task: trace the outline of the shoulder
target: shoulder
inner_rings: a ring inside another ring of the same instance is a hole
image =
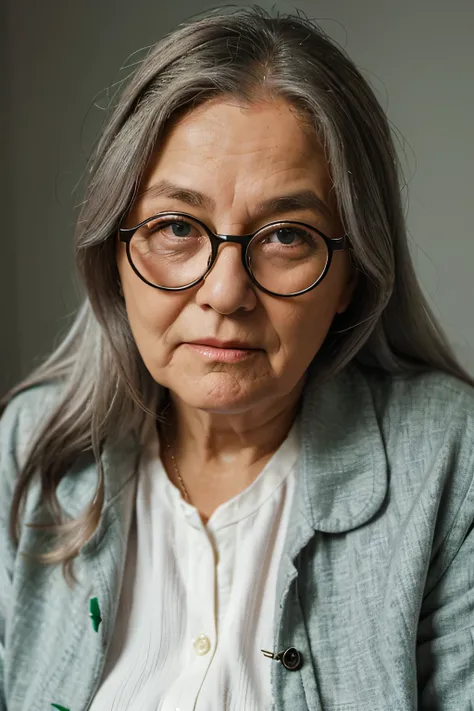
[[[436,372],[394,378],[368,378],[369,383],[389,465],[391,493],[398,492],[409,501],[412,508],[419,496],[425,502],[422,508],[425,513],[434,501],[437,511],[437,536],[444,540],[450,530],[459,534],[461,540],[474,519],[474,388],[453,376]]]
[[[59,403],[62,391],[62,385],[58,383],[46,383],[30,387],[17,393],[8,403],[0,419],[0,456],[14,456],[17,461],[24,459],[28,446],[54,410],[55,406]]]
[[[32,445],[60,399],[62,389],[61,385],[54,383],[49,383],[31,387],[17,393],[7,404],[0,419],[0,500],[3,504],[0,518],[1,524],[6,522],[2,519],[7,515],[17,478],[26,460]]]
[[[454,468],[456,479],[463,481],[462,489],[467,490],[474,478],[474,388],[456,377],[437,371],[410,375],[385,377],[365,376],[372,395],[375,414],[389,456],[399,464],[409,467],[415,463],[420,467],[422,463],[434,469],[443,462],[446,479],[450,479]]]
[[[436,371],[409,375],[383,376],[367,373],[363,375],[372,395],[374,408],[382,429],[400,432],[410,430],[413,435],[433,435],[437,430],[441,436],[448,434],[453,437],[464,435],[474,437],[474,387],[451,375]]]
[[[474,519],[474,388],[456,377],[438,372],[391,377],[363,374],[371,393],[385,452],[388,476],[388,491],[386,511],[403,523],[404,535],[411,537],[411,545],[414,550],[414,540],[420,551],[424,545],[424,534],[428,536],[432,557],[427,590],[441,577],[457,554],[473,525]]]

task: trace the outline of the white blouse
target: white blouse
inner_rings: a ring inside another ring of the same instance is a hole
[[[261,649],[273,651],[276,579],[296,483],[299,442],[297,424],[253,483],[238,495],[219,506],[204,526],[196,508],[183,500],[179,490],[169,479],[159,457],[159,446],[157,437],[145,450],[139,474],[134,521],[132,526],[118,614],[101,685],[90,707],[91,711],[262,711],[271,708],[271,665],[277,663],[262,654]]]

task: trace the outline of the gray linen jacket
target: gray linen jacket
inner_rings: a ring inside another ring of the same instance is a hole
[[[299,481],[279,574],[274,629],[274,652],[295,646],[304,662],[298,671],[289,671],[281,662],[270,659],[274,711],[468,711],[474,709],[474,393],[469,387],[443,374],[391,377],[368,373],[353,365],[321,387],[308,380],[301,412],[301,444]],[[0,709],[11,711],[49,711],[54,703],[73,711],[86,711],[98,687],[117,610],[134,499],[139,448],[135,438],[103,454],[107,497],[100,525],[76,558],[75,572],[80,584],[71,590],[63,580],[60,566],[41,566],[18,554],[7,537],[7,517],[14,479],[33,433],[56,395],[53,386],[41,386],[19,394],[9,405],[0,423]],[[67,515],[76,516],[91,498],[98,477],[94,460],[85,458],[76,464],[59,485],[58,497]],[[42,510],[37,482],[30,488],[24,520],[38,520]],[[39,550],[40,534],[23,525],[19,550]],[[97,598],[102,620],[96,632],[89,616],[90,599]]]

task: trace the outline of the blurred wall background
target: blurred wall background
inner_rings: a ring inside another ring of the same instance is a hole
[[[154,42],[178,22],[215,4],[189,0],[173,3],[168,0],[84,0],[80,3],[69,0],[5,0],[1,11],[7,16],[0,24],[0,52],[6,72],[1,73],[2,108],[1,181],[2,208],[0,253],[0,387],[2,391],[25,374],[49,352],[69,323],[81,296],[73,266],[72,233],[82,191],[76,189],[95,137],[103,119],[107,98],[104,91],[129,73],[134,52]],[[474,3],[470,0],[395,0],[300,0],[294,3],[260,1],[262,6],[288,12],[297,7],[319,22],[325,31],[343,45],[373,86],[398,135],[398,146],[409,185],[407,211],[413,256],[422,285],[465,366],[474,372],[474,184],[473,177],[474,155],[473,125],[474,105]]]

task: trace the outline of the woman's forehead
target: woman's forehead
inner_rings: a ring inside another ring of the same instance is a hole
[[[303,191],[313,191],[323,202],[329,201],[331,184],[327,162],[316,140],[311,141],[300,125],[294,110],[285,104],[263,104],[243,109],[235,103],[214,103],[209,106],[200,107],[187,115],[173,127],[152,156],[137,196],[136,206],[145,213],[155,206],[168,204],[170,199],[179,198],[179,187],[192,206],[192,193],[201,193],[205,199],[196,198],[194,206],[208,212],[220,208],[227,210],[243,202],[256,209],[257,204],[265,200]],[[173,184],[171,189],[159,189],[165,184]]]
[[[322,148],[314,132],[309,131],[307,122],[302,119],[293,106],[284,100],[264,101],[249,105],[241,104],[235,101],[222,99],[210,101],[190,111],[169,127],[160,146],[160,154],[171,152],[177,153],[182,151],[192,160],[202,161],[203,156],[209,161],[221,161],[233,157],[246,156],[249,161],[255,153],[255,160],[260,160],[261,155],[267,153],[267,157],[290,162],[304,154],[320,154],[324,156]]]

